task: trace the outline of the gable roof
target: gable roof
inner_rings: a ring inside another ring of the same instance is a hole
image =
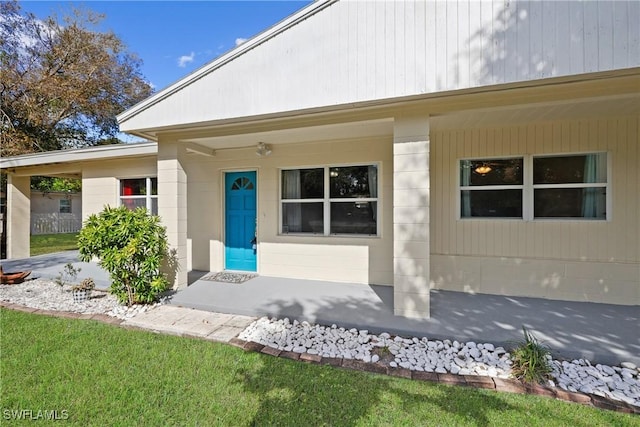
[[[158,131],[249,120],[259,117],[276,117],[328,108],[350,108],[370,102],[391,102],[402,98],[492,87],[520,82],[534,82],[556,77],[581,76],[586,80],[590,74],[640,66],[640,39],[635,22],[640,21],[640,2],[518,2],[462,0],[458,2],[417,1],[398,1],[319,0],[270,29],[118,116],[122,131],[152,137]]]

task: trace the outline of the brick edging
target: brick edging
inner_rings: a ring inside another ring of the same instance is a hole
[[[333,358],[323,357],[306,353],[297,353],[280,350],[254,342],[234,338],[229,341],[229,344],[247,351],[256,352],[271,356],[303,361],[309,363],[324,365],[403,378],[420,381],[436,382],[442,384],[463,386],[486,389],[490,389],[502,392],[537,395],[619,412],[640,415],[640,408],[623,402],[595,395],[588,395],[583,393],[566,391],[558,387],[551,387],[535,384],[527,384],[514,379],[504,379],[485,376],[446,374],[413,371],[403,368],[394,368],[381,363],[369,363],[353,359]]]
[[[88,320],[94,320],[109,324],[118,325],[122,324],[123,320],[118,318],[99,313],[89,314],[65,311],[60,311],[41,309],[23,306],[22,305],[0,301],[0,307],[11,310],[54,317]]]

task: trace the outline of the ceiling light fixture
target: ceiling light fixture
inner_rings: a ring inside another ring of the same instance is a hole
[[[475,168],[475,172],[481,175],[484,175],[492,171],[492,168],[488,165],[484,164]]]
[[[272,152],[271,147],[263,142],[259,142],[257,146],[256,153],[257,156],[262,157],[270,155]]]

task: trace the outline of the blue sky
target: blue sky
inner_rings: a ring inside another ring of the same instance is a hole
[[[235,47],[237,42],[250,38],[267,29],[311,2],[312,1],[285,1],[86,1],[82,2],[46,1],[20,1],[23,11],[31,12],[41,19],[55,13],[60,16],[69,11],[71,5],[83,7],[106,15],[99,30],[113,30],[126,44],[130,52],[136,53],[143,60],[142,73],[156,90],[160,90]]]

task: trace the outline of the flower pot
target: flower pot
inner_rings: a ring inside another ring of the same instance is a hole
[[[91,290],[89,289],[81,289],[77,290],[73,290],[72,293],[74,302],[82,302],[86,301],[90,298],[91,294]]]

